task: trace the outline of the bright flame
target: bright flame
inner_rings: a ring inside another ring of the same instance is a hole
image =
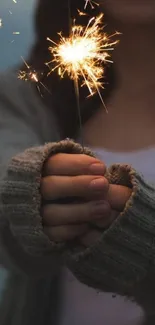
[[[83,80],[81,86],[87,86],[91,96],[96,92],[100,95],[99,88],[103,88],[103,84],[101,81],[104,75],[104,65],[107,61],[111,63],[109,51],[113,50],[113,46],[119,41],[109,41],[114,35],[118,34],[117,32],[113,35],[109,36],[103,32],[102,22],[103,14],[100,14],[99,16],[91,18],[88,23],[86,27],[82,26],[73,25],[69,38],[64,38],[60,32],[60,41],[58,45],[49,38],[47,39],[55,45],[48,48],[54,57],[51,61],[46,64],[49,66],[54,62],[57,65],[53,68],[51,68],[49,74],[53,72],[57,68],[59,74],[62,79],[66,72],[70,78],[77,84],[79,80]]]

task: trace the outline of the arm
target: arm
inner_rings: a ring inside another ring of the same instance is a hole
[[[74,241],[74,245],[65,246],[65,257],[67,264],[79,280],[90,286],[103,290],[110,291],[136,298],[136,300],[146,308],[146,302],[150,301],[151,293],[150,288],[153,288],[152,274],[154,278],[154,233],[155,189],[144,182],[143,178],[128,166],[113,165],[107,172],[107,178],[111,184],[118,184],[132,188],[132,194],[126,205],[125,209],[107,230],[103,232],[100,239],[93,245],[86,249],[78,242]],[[70,141],[65,141],[62,143],[53,144],[50,153],[53,154],[61,152],[72,153],[84,153],[91,156],[91,151],[82,148],[78,145]],[[14,159],[13,164],[16,170],[18,164],[18,160]],[[35,251],[37,246],[34,246]]]
[[[52,116],[50,121],[50,114],[37,97],[29,84],[17,80],[16,76],[9,74],[1,75],[0,84],[0,183],[1,198],[0,207],[0,262],[7,267],[16,270],[20,268],[27,273],[34,273],[39,270],[41,274],[45,269],[51,271],[51,268],[54,267],[49,256],[42,257],[32,256],[21,247],[12,232],[11,225],[9,221],[10,213],[13,215],[14,210],[13,205],[18,206],[20,211],[20,199],[24,200],[24,212],[22,209],[20,214],[24,213],[28,217],[33,203],[32,196],[22,197],[21,192],[24,196],[29,189],[29,194],[34,192],[34,199],[38,194],[36,187],[35,189],[32,179],[38,176],[39,179],[43,162],[50,149],[44,149],[44,146],[36,150],[34,149],[26,154],[21,154],[20,158],[14,159],[21,165],[15,168],[16,176],[16,182],[12,184],[13,171],[9,165],[9,161],[18,154],[28,148],[42,145],[46,142],[58,140],[58,136],[55,127],[55,122]],[[29,171],[27,168],[26,161],[30,157]],[[7,185],[10,192],[4,192]],[[10,205],[4,205],[5,201],[10,202]],[[38,221],[39,225],[41,224],[41,217]],[[22,176],[20,173],[21,169],[23,172]],[[29,219],[29,224],[33,219]],[[28,181],[30,182],[28,189]],[[34,159],[40,159],[40,161],[36,160]],[[23,177],[21,184],[21,177]]]
[[[77,196],[84,198],[86,194],[92,196],[92,190],[89,186],[91,181],[99,175],[104,175],[105,171],[104,165],[95,158],[87,156],[92,154],[87,149],[84,156],[82,147],[69,140],[59,142],[56,136],[53,117],[50,121],[50,112],[46,113],[46,108],[41,106],[30,90],[28,92],[24,83],[18,83],[14,90],[14,83],[18,81],[15,79],[13,85],[7,90],[7,94],[1,94],[1,112],[5,113],[2,124],[4,132],[4,135],[1,129],[2,145],[4,148],[2,152],[3,164],[0,190],[1,206],[0,204],[1,216],[0,225],[1,243],[2,251],[0,255],[2,263],[10,268],[10,264],[18,267],[28,273],[41,274],[51,274],[59,262],[66,248],[66,242],[81,235],[86,232],[88,227],[87,222],[97,217],[94,211],[98,210],[98,215],[101,208],[92,202],[77,204],[81,212],[77,214],[77,207],[69,202]],[[65,153],[81,153],[80,158],[75,158],[76,155],[69,155]],[[111,209],[107,203],[102,208],[105,211]],[[62,158],[55,153],[63,153],[67,157]],[[102,188],[106,188],[108,183],[106,178]],[[64,197],[66,202],[63,208]],[[8,159],[6,159],[7,152],[9,155]],[[99,168],[95,167],[97,162]],[[72,210],[74,217],[72,219]],[[52,143],[48,142],[53,139]]]
[[[69,248],[66,252],[66,258],[68,265],[74,273],[80,280],[89,285],[102,290],[113,291],[130,296],[139,297],[139,287],[145,283],[150,284],[147,281],[149,274],[154,274],[154,231],[155,189],[147,185],[139,175],[128,167],[113,166],[108,175],[109,181],[114,184],[120,184],[132,187],[133,193],[124,211],[110,227],[108,230],[103,233],[101,239],[94,245],[88,249],[76,244],[74,249]],[[40,131],[44,129],[42,124],[43,120],[43,115],[39,113],[42,112],[45,116],[46,126],[45,130],[53,130],[54,126],[47,128],[49,121],[45,113],[44,108],[39,109],[39,103],[35,104],[33,108],[30,102],[28,94],[20,92],[25,98],[27,104],[24,111],[19,108],[24,104],[22,99],[19,104],[15,101],[14,105],[8,102],[8,96],[0,96],[3,100],[1,102],[0,109],[6,115],[0,130],[2,139],[5,138],[1,143],[3,143],[2,168],[1,196],[2,200],[1,209],[1,238],[4,248],[1,257],[4,257],[4,264],[9,264],[12,259],[12,265],[17,265],[27,272],[38,269],[44,272],[45,270],[51,272],[54,263],[52,257],[56,247],[55,246],[53,251],[53,245],[43,233],[40,214],[35,214],[35,221],[38,220],[38,223],[32,226],[37,227],[38,234],[33,231],[35,237],[35,241],[31,236],[31,246],[27,243],[25,235],[17,237],[20,233],[17,220],[15,219],[17,211],[20,222],[19,206],[15,200],[13,206],[6,207],[10,198],[7,197],[8,189],[13,194],[11,180],[15,186],[13,189],[18,191],[19,185],[21,185],[21,177],[27,177],[27,185],[33,175],[33,198],[35,199],[30,201],[36,206],[35,201],[39,197],[39,182],[43,164],[49,154],[57,152],[62,152],[62,146],[52,144],[34,149],[30,149],[11,160],[11,164],[6,168],[8,160],[17,153],[22,151],[27,147],[39,145],[53,138],[51,134],[49,138],[43,133],[44,137],[40,136]],[[83,152],[83,148],[72,143],[66,142],[63,146],[63,152],[78,153]],[[14,92],[11,84],[11,88],[6,90],[14,100]],[[26,194],[30,197],[30,187],[26,186]],[[24,239],[23,245],[18,245],[22,238]],[[31,118],[27,116],[27,108],[30,109],[29,113]],[[36,113],[41,115],[36,120]],[[87,155],[92,153],[84,151]],[[35,252],[37,247],[39,247],[39,251]],[[20,195],[20,201],[24,197]],[[35,171],[32,176],[31,170]],[[27,159],[28,156],[34,159]],[[20,182],[13,182],[18,179]],[[40,241],[36,245],[36,240]],[[43,270],[39,269],[43,266]]]
[[[69,267],[79,280],[89,286],[105,291],[113,292],[133,298],[148,311],[150,311],[155,298],[155,219],[155,188],[151,186],[134,170],[129,166],[113,165],[108,171],[107,176],[111,184],[118,184],[132,188],[132,194],[126,205],[124,210],[108,229],[102,233],[100,239],[88,248],[85,248],[77,242],[74,246],[69,246],[66,255],[66,260]]]

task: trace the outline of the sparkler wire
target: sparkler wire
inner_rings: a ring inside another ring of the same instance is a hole
[[[80,137],[81,143],[83,150],[84,152],[84,141],[83,137],[82,120],[81,113],[80,100],[79,87],[78,78],[75,78],[73,81],[74,85],[75,95],[77,108],[79,124]],[[72,22],[71,11],[71,7],[70,0],[68,0],[68,7],[69,23],[69,34],[70,34],[72,27]]]

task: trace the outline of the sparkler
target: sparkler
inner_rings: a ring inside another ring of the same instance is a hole
[[[54,45],[48,48],[53,57],[51,61],[46,64],[50,67],[50,65],[54,63],[55,67],[50,69],[50,74],[57,69],[59,74],[62,79],[65,73],[73,80],[75,84],[75,88],[77,89],[80,80],[82,79],[81,86],[87,86],[90,95],[94,95],[97,91],[98,93],[103,104],[104,104],[100,91],[100,88],[104,88],[101,80],[104,75],[104,64],[108,62],[112,63],[109,52],[113,50],[115,44],[119,41],[111,41],[114,35],[118,34],[117,32],[109,37],[103,30],[102,23],[103,14],[100,14],[99,16],[91,18],[88,22],[86,27],[79,25],[72,25],[71,32],[68,38],[64,38],[60,32],[59,34],[60,38],[60,42],[57,44],[52,40],[48,38],[48,40]]]
[[[48,75],[57,69],[60,77],[63,78],[65,74],[68,74],[69,78],[74,81],[75,91],[81,131],[82,131],[82,127],[79,94],[79,85],[88,87],[87,88],[91,97],[97,92],[107,112],[107,110],[101,95],[100,88],[104,88],[103,81],[105,65],[107,63],[112,63],[110,52],[114,49],[114,45],[118,43],[118,40],[113,41],[113,37],[120,33],[116,32],[115,34],[109,36],[104,30],[102,23],[103,14],[98,15],[100,16],[90,18],[86,26],[78,25],[75,24],[75,19],[70,31],[68,38],[63,36],[62,32],[58,33],[60,38],[59,43],[55,43],[51,38],[46,38],[53,44],[49,48],[52,58],[50,62],[46,63],[50,70]],[[22,58],[26,67],[26,71],[19,71],[18,78],[25,81],[29,80],[36,83],[37,87],[40,93],[39,83],[48,91],[49,91],[39,79],[40,75],[26,63],[26,61]],[[93,10],[95,4],[99,7],[99,4],[93,0],[84,0],[85,2],[84,9],[86,9],[89,4]],[[86,12],[82,12],[78,10],[79,16],[86,15]],[[70,18],[70,0],[68,0],[69,20]],[[13,32],[14,35],[19,35],[21,32]],[[11,0],[16,4],[18,0]],[[0,28],[2,25],[2,20],[0,20]],[[11,15],[13,13],[9,11]]]
[[[60,38],[60,42],[58,44],[49,38],[46,38],[53,44],[48,48],[52,56],[52,60],[46,64],[49,66],[50,70],[49,74],[50,74],[57,69],[60,77],[63,78],[66,72],[74,82],[78,113],[79,117],[80,130],[81,136],[82,147],[84,148],[82,132],[82,125],[80,105],[79,92],[79,82],[82,78],[81,86],[87,86],[89,91],[89,95],[93,95],[97,92],[107,113],[107,109],[104,103],[103,99],[101,95],[100,88],[104,88],[102,80],[104,75],[104,66],[106,62],[112,63],[109,52],[113,50],[115,44],[119,41],[112,41],[113,36],[118,34],[118,31],[114,34],[109,36],[105,33],[103,29],[102,22],[103,14],[98,15],[100,16],[90,18],[86,27],[79,25],[75,25],[75,20],[70,32],[70,34],[68,38],[63,37],[62,33],[59,33]],[[50,68],[51,63],[55,65],[55,67]]]

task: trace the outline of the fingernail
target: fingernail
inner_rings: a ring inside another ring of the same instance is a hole
[[[97,191],[101,191],[105,189],[106,185],[106,183],[105,178],[101,177],[103,178],[97,178],[91,181],[90,186],[91,189]]]
[[[91,167],[89,169],[91,173],[98,175],[104,175],[105,171],[105,165],[101,163],[95,163],[89,166]]]

